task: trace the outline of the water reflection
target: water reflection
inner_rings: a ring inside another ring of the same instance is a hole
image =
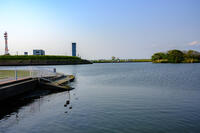
[[[24,94],[18,97],[15,97],[15,99],[11,99],[0,103],[0,122],[6,119],[11,119],[15,118],[16,123],[22,118],[26,115],[29,115],[34,114],[41,111],[41,105],[49,103],[51,106],[52,98],[56,96],[54,95],[60,95],[58,94],[60,93],[55,93],[53,94],[49,92],[45,92],[41,90],[38,93],[38,89],[33,92]],[[63,94],[65,95],[63,103],[64,103],[64,107],[68,108],[66,109],[68,110],[64,112],[67,113],[69,109],[72,109],[72,105],[70,101],[70,91],[66,91],[68,92],[61,92],[60,94],[63,95]],[[23,117],[20,113],[18,112],[23,112]],[[37,97],[36,95],[37,93]],[[10,118],[11,117],[13,118]]]
[[[4,117],[8,117],[14,113],[15,112],[16,114],[16,118],[18,118],[18,111],[21,107],[26,106],[34,101],[32,99],[26,100],[28,99],[24,100],[26,99],[23,100],[19,99],[12,100],[14,99],[12,99],[8,101],[4,101],[3,103],[0,103],[1,110],[0,113],[0,120],[4,118]]]
[[[67,99],[65,104],[64,105],[66,108],[68,104],[69,106],[70,102],[70,94],[68,90],[67,95]]]
[[[68,110],[64,112],[67,113],[69,112],[67,111],[72,109],[72,105],[70,101],[70,92],[69,91],[65,94],[67,95],[66,104],[65,102],[64,107],[68,108],[66,109]]]

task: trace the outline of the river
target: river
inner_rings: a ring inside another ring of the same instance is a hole
[[[115,64],[103,64],[81,65],[72,65],[50,66],[51,67],[56,67],[57,71],[67,74],[72,74],[76,76],[76,80],[71,84],[75,89],[69,92],[65,92],[47,95],[36,99],[17,108],[13,109],[14,110],[0,119],[0,133],[109,133],[168,133],[200,133],[200,64],[163,64],[141,63],[117,63]],[[67,100],[71,100],[69,106],[64,106]]]

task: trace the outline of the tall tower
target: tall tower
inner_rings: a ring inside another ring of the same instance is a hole
[[[72,56],[76,56],[76,43],[72,43]]]
[[[5,43],[5,55],[8,55],[9,54],[8,50],[9,52],[8,47],[8,40],[7,42],[8,38],[7,32],[4,33]]]

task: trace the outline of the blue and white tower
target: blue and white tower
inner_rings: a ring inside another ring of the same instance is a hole
[[[76,56],[76,43],[72,43],[72,56]]]

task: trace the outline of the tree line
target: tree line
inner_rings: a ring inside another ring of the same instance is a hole
[[[200,63],[200,52],[192,50],[184,51],[176,50],[177,49],[173,50],[169,50],[168,52],[159,52],[152,55],[152,62],[157,63]]]

